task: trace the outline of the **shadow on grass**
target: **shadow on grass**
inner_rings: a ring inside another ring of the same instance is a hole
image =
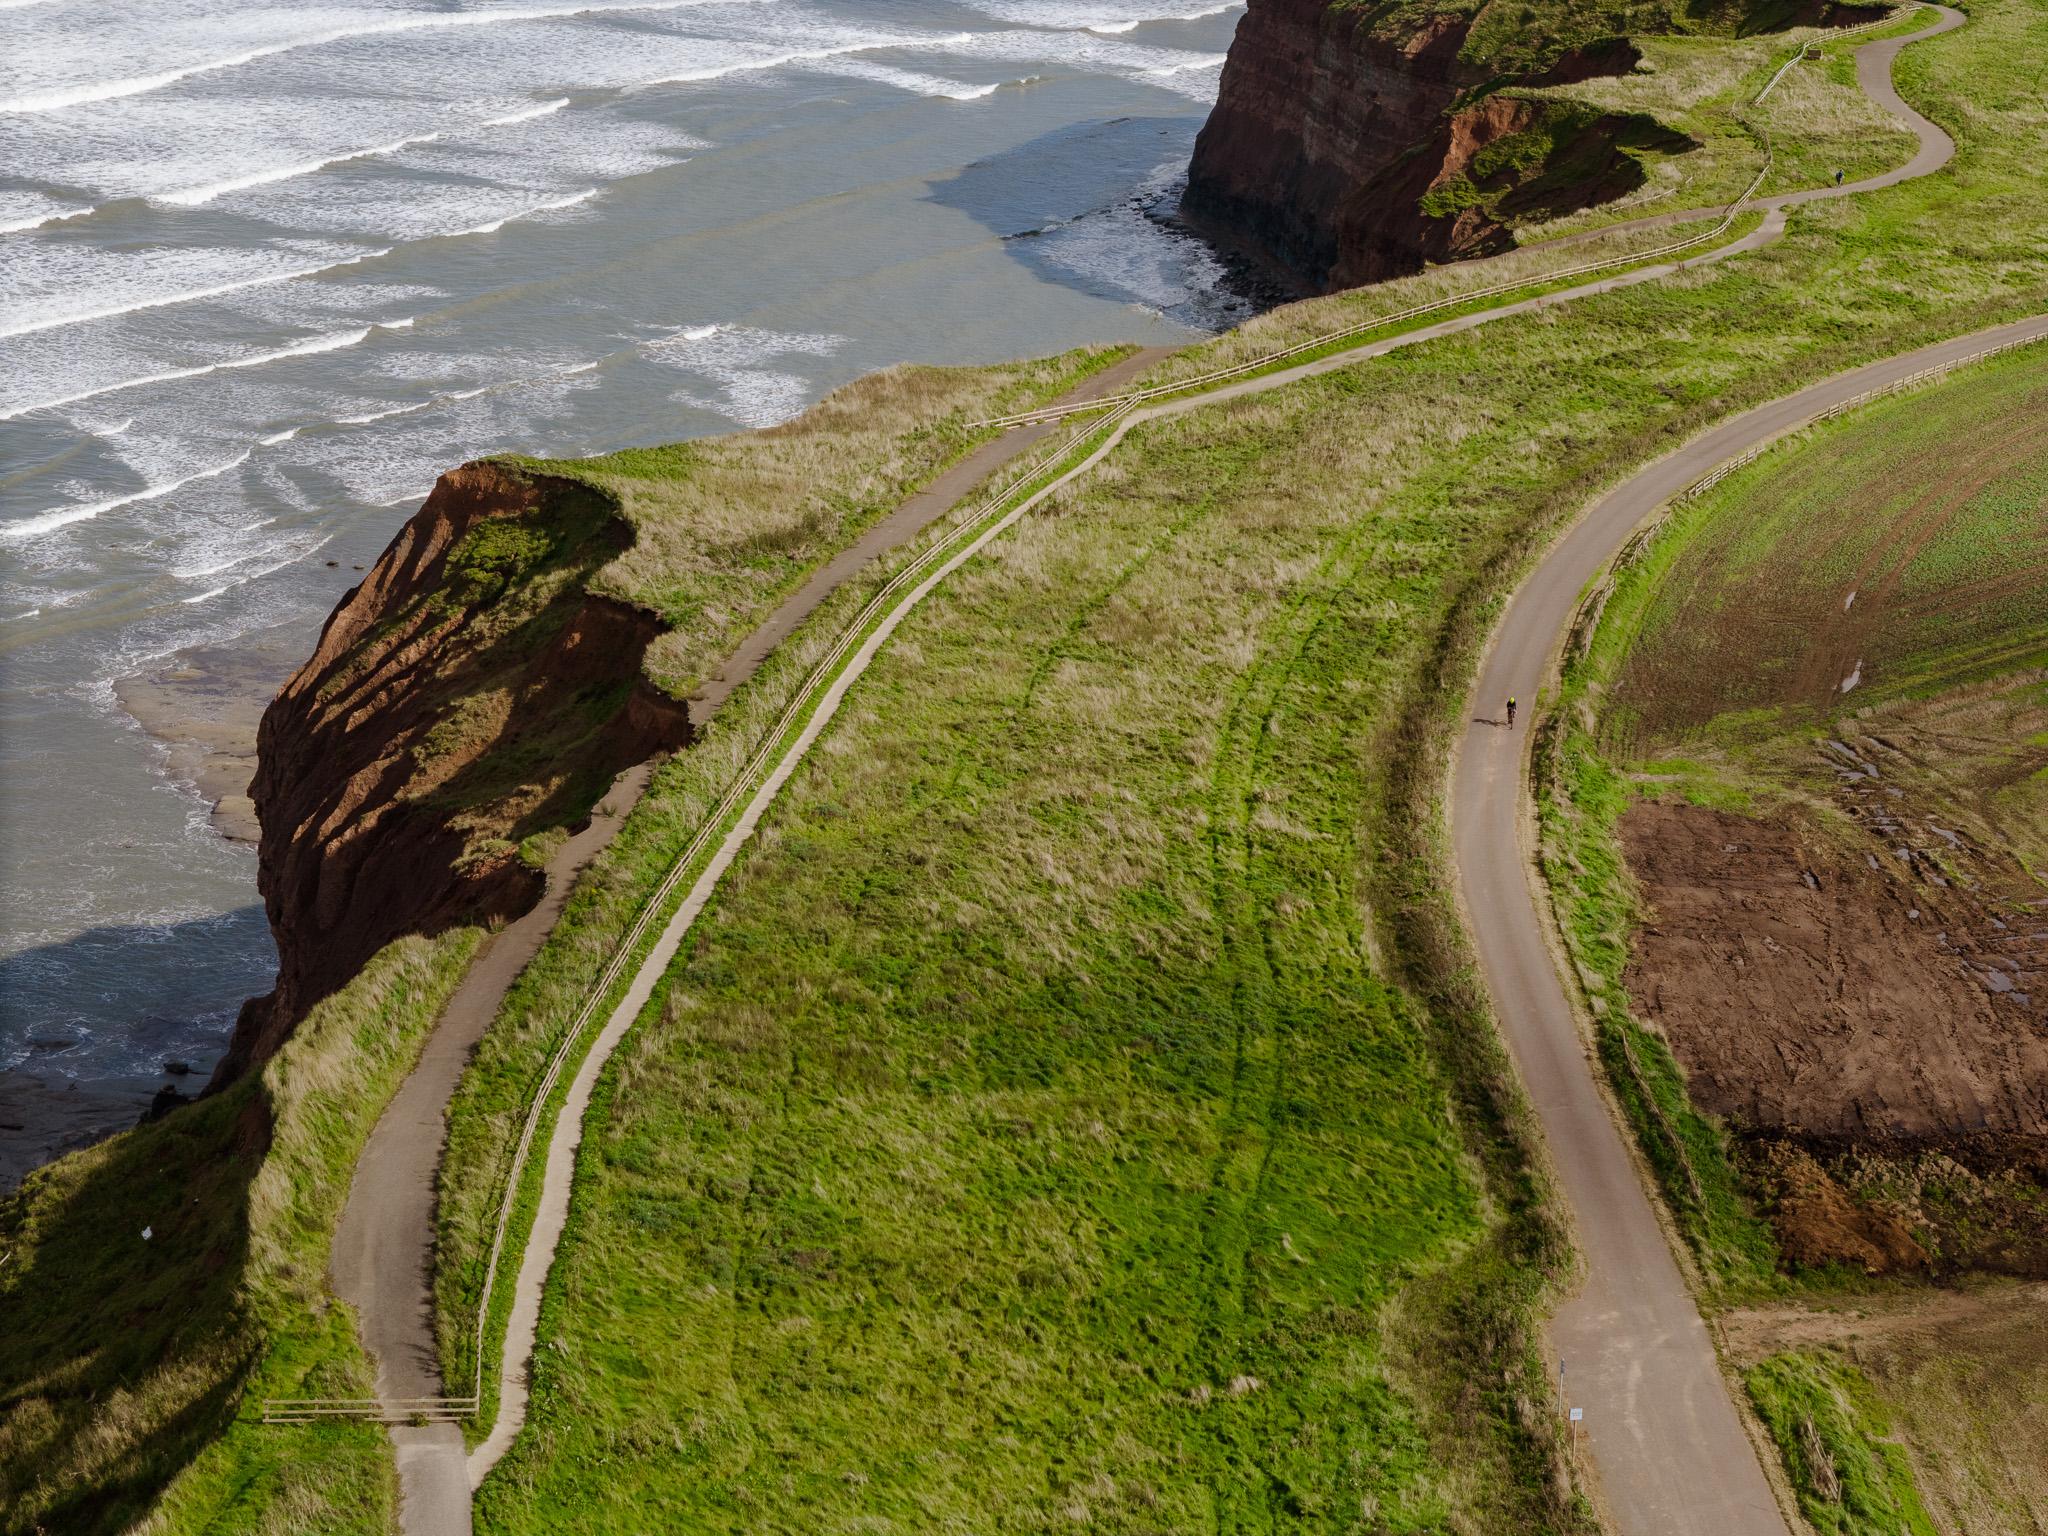
[[[259,1342],[241,1298],[249,1257],[248,1190],[270,1140],[271,1114],[261,1083],[252,1081],[37,1171],[0,1204],[0,1318],[0,1532],[96,1536],[130,1527],[177,1472],[231,1421]]]

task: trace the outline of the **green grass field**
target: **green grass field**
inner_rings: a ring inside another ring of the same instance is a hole
[[[1613,643],[1627,650],[1603,709],[1603,741],[1628,757],[1824,730],[1836,714],[1934,694],[2048,661],[2048,463],[2038,449],[2048,425],[2048,349],[2028,349],[1994,361],[1954,381],[1862,410],[1795,449],[1775,451],[1681,511],[1634,583],[1644,596],[1610,618]]]
[[[1769,1357],[1744,1373],[1749,1395],[1791,1473],[1802,1513],[1815,1531],[1831,1536],[1937,1536],[1914,1483],[1906,1454],[1893,1438],[1891,1424],[1860,1371],[1838,1359],[1790,1352]]]
[[[1533,1324],[1568,1262],[1447,901],[1437,804],[1445,748],[1483,629],[1515,573],[1598,488],[1712,420],[1829,372],[2041,306],[2048,297],[2048,112],[2041,88],[2048,16],[2023,0],[1999,0],[1962,33],[1907,51],[1901,83],[1962,141],[1956,173],[1797,217],[1785,242],[1737,262],[1507,323],[1139,434],[1099,472],[963,571],[899,633],[778,806],[602,1087],[543,1324],[530,1430],[482,1493],[479,1522],[492,1531],[972,1529],[1578,1529],[1589,1518],[1562,1482]],[[888,384],[902,430],[802,442],[803,428],[579,466],[621,496],[642,540],[606,581],[685,624],[651,666],[684,690],[779,593],[966,442]],[[830,602],[734,700],[705,741],[670,764],[510,1000],[459,1100],[444,1184],[440,1298],[450,1380],[464,1381],[480,1260],[516,1119],[579,989],[864,588]],[[389,1465],[370,1431],[335,1430],[336,1444],[237,1422],[173,1490],[162,1529],[380,1529]],[[1495,275],[1495,267],[1289,307],[1168,365],[1191,370]],[[135,1505],[222,1423],[238,1379],[221,1372],[220,1410],[127,1486]],[[294,1227],[293,1275],[312,1288],[333,1204]],[[947,408],[1019,394],[965,381]],[[315,1286],[287,1310],[335,1329]],[[817,478],[830,462],[861,470],[843,496]],[[1028,381],[1046,393],[1078,365],[1053,361]],[[16,1342],[31,1353],[56,1325],[43,1317]]]
[[[637,1509],[716,1529],[1025,1528],[1083,1516],[1111,1529],[1340,1524],[1363,1504],[1390,1527],[1549,1521],[1541,1436],[1519,1439],[1540,1385],[1472,1399],[1454,1381],[1479,1359],[1516,1369],[1528,1292],[1466,1315],[1421,1306],[1445,1275],[1531,1240],[1489,1136],[1465,1136],[1466,1163],[1440,1123],[1476,1097],[1443,934],[1429,779],[1487,605],[1555,518],[1691,425],[1861,359],[2038,305],[2048,270],[2019,230],[2048,212],[2032,168],[2045,125],[2023,58],[2038,12],[1989,6],[1907,83],[1964,138],[1963,174],[1800,217],[1788,241],[1757,258],[1493,329],[1138,436],[1094,479],[1000,545],[908,623],[778,807],[605,1084],[544,1321],[533,1425],[482,1496],[486,1529],[630,1528]],[[1399,299],[1400,289],[1284,310],[1248,328],[1267,338]],[[595,910],[555,957],[561,989],[604,948]],[[511,1017],[497,1073],[545,1051],[545,1020]],[[649,805],[685,803],[718,782],[684,758]],[[1338,1412],[1367,1427],[1380,1461],[1334,1430]],[[762,714],[797,672],[761,677]],[[1356,1336],[1321,1323],[1331,1306],[1356,1314]],[[462,1326],[461,1285],[444,1288],[453,1336]]]
[[[2040,871],[2048,841],[2048,465],[2039,448],[2048,425],[2048,346],[2011,353],[1794,436],[1701,497],[1672,508],[1654,537],[1604,591],[1597,629],[1573,658],[1538,753],[1543,862],[1567,946],[1585,980],[1602,1060],[1716,1305],[1777,1296],[1788,1319],[1814,1298],[1885,1294],[1862,1276],[1830,1268],[1789,1273],[1723,1127],[1694,1108],[1671,1048],[1633,1015],[1623,975],[1642,910],[1620,850],[1619,820],[1636,796],[1684,799],[1744,814],[1785,813],[1828,828],[1834,776],[1814,742],[1835,735],[1880,739],[1899,749],[1884,777],[1901,801]],[[1995,1361],[1958,1342],[1951,1350],[1877,1349],[1867,1375],[1839,1352],[1775,1354],[1748,1367],[1746,1383],[1815,1529],[1846,1534],[1934,1530],[1913,1478],[1918,1468],[1946,1510],[2019,1510],[2039,1500],[2040,1456],[1991,1454],[2000,1417],[2020,1410]],[[1891,1185],[1910,1208],[1935,1211],[1947,1200],[1942,1171],[1910,1158],[1866,1166],[1869,1188]],[[2040,1203],[2018,1185],[2004,1197]]]
[[[1416,529],[1357,521],[1342,475],[1308,506],[1275,475],[1274,446],[1316,436],[1312,400],[1147,434],[1146,487],[1093,485],[948,591],[945,617],[914,621],[863,684],[853,730],[836,732],[805,772],[612,1080],[600,1176],[581,1205],[544,1338],[569,1331],[535,1383],[548,1430],[520,1450],[485,1505],[495,1527],[545,1530],[573,1506],[597,1528],[627,1529],[653,1511],[684,1528],[1029,1527],[1084,1517],[1106,1528],[1204,1528],[1289,1517],[1328,1523],[1369,1507],[1392,1530],[1440,1525],[1450,1505],[1423,1425],[1392,1379],[1385,1304],[1408,1276],[1444,1266],[1486,1234],[1443,1076],[1411,1007],[1374,977],[1362,945],[1376,706],[1409,641],[1393,624],[1407,580],[1384,563]]]
[[[1740,1287],[1775,1286],[1779,1255],[1734,1174],[1721,1130],[1692,1109],[1670,1048],[1631,1018],[1621,977],[1639,912],[1615,831],[1632,797],[1649,792],[1745,813],[1825,801],[1830,774],[1811,746],[1853,711],[1862,729],[1940,740],[1923,773],[1902,764],[1890,777],[1952,822],[2039,858],[2048,805],[2028,787],[2048,764],[2048,748],[2028,739],[2048,722],[2048,695],[2033,677],[2048,655],[2048,473],[2035,446],[2048,419],[2048,349],[2026,349],[1807,432],[1673,511],[1637,560],[1614,580],[1588,648],[1567,667],[1560,704],[1538,758],[1544,859],[1568,946],[1585,971],[1611,1079],[1709,1278]]]
[[[325,1291],[327,1250],[356,1155],[482,935],[468,928],[387,947],[349,987],[319,1005],[257,1080],[42,1169],[0,1205],[0,1292],[9,1326],[0,1336],[0,1532],[125,1530],[148,1510],[150,1533],[210,1531],[381,1532],[396,1508],[390,1450],[381,1429],[361,1424],[280,1430],[255,1423],[261,1396],[363,1396],[374,1390],[349,1317]],[[649,605],[681,610],[717,591],[724,603],[648,659],[680,691],[812,568],[975,442],[967,417],[1045,400],[1122,354],[1112,347],[991,369],[895,369],[862,381],[773,433],[555,466],[606,491],[633,519],[660,520],[679,500],[709,513],[683,519],[691,534],[650,540],[670,556],[660,590],[637,585],[633,551],[600,570],[545,571],[532,522],[487,524],[451,561],[452,583],[523,577],[518,615],[578,580]],[[460,729],[468,705],[495,701],[455,698],[439,730]]]

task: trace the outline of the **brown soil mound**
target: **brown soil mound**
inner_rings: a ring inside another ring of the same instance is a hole
[[[1893,1212],[1854,1200],[1807,1150],[1787,1142],[1774,1142],[1762,1148],[1757,1171],[1785,1257],[1799,1265],[1849,1264],[1874,1274],[1929,1269],[1929,1256],[1905,1225]]]

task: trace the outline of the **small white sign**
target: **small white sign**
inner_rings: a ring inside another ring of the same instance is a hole
[[[1584,1412],[1583,1408],[1577,1407],[1572,1407],[1569,1413],[1570,1421],[1575,1423],[1583,1420],[1584,1416]]]

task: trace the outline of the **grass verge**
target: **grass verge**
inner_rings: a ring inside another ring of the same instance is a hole
[[[1643,912],[1621,848],[1618,826],[1632,799],[1649,794],[1753,816],[1784,807],[1826,817],[1829,773],[1813,768],[1812,737],[1838,732],[1835,715],[1950,694],[2041,658],[2040,572],[2048,562],[2037,520],[2042,475],[2024,452],[2030,425],[2048,409],[2048,352],[2028,348],[1794,436],[1701,497],[1678,505],[1597,592],[1591,621],[1567,654],[1558,697],[1537,735],[1539,854],[1610,1081],[1703,1272],[1719,1290],[1750,1295],[1780,1286],[1781,1255],[1739,1172],[1726,1128],[1693,1106],[1672,1048],[1633,1011],[1623,975]],[[1952,803],[2025,774],[2012,751],[1966,754],[1967,721],[1947,712],[1949,772],[1934,776],[1943,819],[1974,828],[1983,811]],[[2025,837],[2027,818],[1985,828],[1987,843]],[[1838,687],[1850,655],[1862,682],[1853,700]],[[1992,444],[1957,457],[1958,443]]]
[[[2042,271],[2008,264],[1961,302],[1928,302],[1918,289],[1887,286],[1957,230],[1937,187],[1798,223],[1781,248],[1735,266],[1574,306],[1569,328],[1540,315],[1374,365],[1369,376],[1312,382],[1217,414],[1259,442],[1255,484],[1221,444],[1174,438],[1175,451],[1110,464],[1107,502],[1077,490],[1070,506],[1032,522],[1100,580],[1041,581],[1018,608],[982,609],[974,583],[950,590],[891,647],[916,676],[875,693],[868,719],[848,717],[776,818],[610,1077],[584,1149],[577,1204],[545,1318],[532,1433],[486,1492],[484,1517],[512,1530],[576,1509],[580,1519],[612,1520],[612,1500],[703,1514],[708,1521],[757,1519],[765,1500],[789,1519],[834,1520],[924,1510],[956,1497],[942,1447],[922,1467],[885,1424],[857,1411],[884,1382],[899,1415],[935,1384],[962,1383],[954,1361],[936,1376],[917,1369],[927,1309],[918,1292],[877,1322],[868,1354],[844,1331],[828,1331],[807,1363],[789,1340],[821,1321],[795,1295],[820,1294],[835,1317],[854,1315],[829,1302],[848,1271],[947,1269],[961,1235],[943,1208],[908,1225],[869,1229],[863,1199],[867,1144],[821,1103],[853,1073],[848,1112],[873,1126],[926,1123],[900,1095],[937,1092],[948,1114],[971,1113],[988,1038],[1045,1038],[1039,1058],[1096,1026],[1044,1009],[1056,1029],[1022,1029],[1004,1009],[1041,1008],[1043,973],[1118,974],[1096,946],[1144,941],[1158,954],[1214,962],[1230,902],[1103,907],[1097,865],[1126,857],[1125,825],[1171,827],[1175,731],[1205,699],[1231,697],[1268,652],[1285,657],[1296,635],[1279,615],[1328,613],[1358,586],[1368,597],[1350,621],[1385,645],[1385,673],[1335,668],[1303,684],[1333,720],[1370,714],[1357,752],[1373,763],[1370,783],[1351,786],[1378,833],[1366,837],[1370,874],[1337,898],[1370,907],[1381,921],[1357,926],[1405,939],[1403,955],[1369,974],[1424,977],[1451,998],[1461,984],[1455,943],[1428,944],[1442,863],[1432,853],[1432,816],[1386,816],[1426,795],[1428,749],[1411,749],[1396,725],[1446,722],[1501,577],[1510,575],[1583,497],[1659,448],[1751,400],[1777,395],[1807,379],[2029,306]],[[1040,679],[1013,695],[1070,722],[1026,756],[1056,781],[1087,771],[1137,798],[1105,844],[1091,802],[1046,815],[1053,841],[1017,849],[1010,819],[991,820],[1019,792],[1015,761],[991,767],[978,741],[1007,726],[997,681]],[[2022,160],[2006,158],[2025,106],[2003,109],[1965,148],[1974,198],[2033,198]],[[1428,1482],[1391,1474],[1367,1492],[1403,1519],[1474,1506],[1473,1448]],[[1432,1255],[1396,1300],[1376,1273],[1357,1282],[1388,1337],[1428,1275],[1492,1240],[1510,1199],[1489,1186],[1484,1227]],[[973,913],[976,941],[987,945],[939,999],[911,988],[907,958],[958,942],[944,915]],[[1325,791],[1308,778],[1261,782],[1254,824],[1261,850],[1284,822],[1315,830]],[[1116,1488],[1148,1487],[1165,1497],[1163,1476],[1192,1488],[1230,1487],[1222,1458],[1154,1473],[1098,1469]],[[1479,1343],[1464,1357],[1440,1350],[1435,1358],[1485,1359],[1497,1367],[1529,1342],[1509,1314],[1464,1319]],[[940,1188],[978,1188],[959,1119],[931,1123]],[[624,1352],[644,1347],[657,1298],[692,1297],[658,1369],[633,1371]],[[1291,931],[1293,888],[1257,883],[1241,906],[1251,930]],[[1324,564],[1340,540],[1332,525],[1371,527],[1385,541],[1364,566]],[[1024,530],[975,570],[1015,575],[1043,557],[1041,538]],[[891,1464],[888,1487],[862,1506],[864,1467],[825,1465],[834,1446],[857,1459],[871,1445]],[[1121,1070],[1141,1036],[1112,1008],[1090,1066],[1105,1061]],[[953,1038],[939,1082],[908,1076],[890,1043],[902,1037],[909,1058],[935,1049],[930,1032]],[[1447,1108],[1483,1101],[1451,1051],[1436,1057]],[[1506,1400],[1453,1393],[1490,1431],[1509,1432],[1522,1411]],[[1403,1380],[1394,1398],[1434,1450],[1427,1386]],[[878,964],[893,979],[864,1004],[827,983]],[[980,1289],[998,1284],[984,1267],[961,1281],[973,1316],[1009,1316]],[[1531,1498],[1541,1458],[1504,1456],[1492,1469]],[[779,1485],[746,1472],[801,1444],[806,1467]],[[1229,493],[1216,508],[1184,524],[1190,478]],[[1414,1035],[1463,1037],[1467,1021],[1406,1014]],[[772,1280],[748,1267],[792,1208]],[[1041,1416],[1013,1432],[1033,1456],[1060,1441]],[[1231,523],[1244,541],[1187,554],[1191,534]],[[1156,1442],[1160,1404],[1123,1421],[1135,1426],[1132,1455]],[[925,906],[904,893],[904,868],[935,871]],[[1141,601],[1118,570],[1178,583]],[[1150,849],[1132,867],[1142,893],[1168,855]],[[762,1157],[779,1171],[757,1206],[746,1198]],[[1324,962],[1327,938],[1286,951],[1290,966]],[[1992,11],[2006,50],[2026,12]],[[1044,607],[1066,614],[1074,639],[1045,635]],[[1114,1347],[1080,1373],[1088,1383],[1132,1351]],[[1125,1327],[1115,1298],[1089,1304],[1108,1327]],[[1178,1108],[1221,1124],[1193,1086]],[[1342,569],[1351,583],[1326,600],[1318,573]],[[1292,1384],[1288,1413],[1313,1396],[1313,1372]],[[1219,1354],[1200,1350],[1166,1356],[1213,1371]],[[1219,760],[1218,737],[1184,760],[1203,769]],[[1021,1522],[1047,1506],[1020,1492],[1010,1507]],[[1047,1068],[1062,1099],[1074,1092],[1060,1057]],[[1191,961],[1169,997],[1199,997]],[[972,639],[976,667],[938,665]],[[939,843],[926,823],[953,814],[961,825]],[[1855,270],[1887,241],[1915,248]],[[1457,1120],[1468,1152],[1492,1129]],[[809,1206],[794,1168],[820,1168]],[[1292,1482],[1315,1487],[1324,1473],[1312,1459]],[[1173,646],[1208,641],[1212,653],[1191,661]],[[862,766],[887,759],[900,771],[861,779]],[[1974,56],[1972,85],[2002,91]],[[842,1267],[826,1263],[843,1240],[859,1252]],[[1164,1143],[1133,1160],[1169,1167]],[[1324,510],[1338,486],[1349,497],[1339,518]],[[1080,1216],[1099,1252],[1105,1222]],[[691,1468],[687,1479],[659,1467],[665,1455]],[[1243,1347],[1244,1335],[1216,1335],[1223,1353]],[[827,1425],[802,1404],[836,1405]],[[1841,276],[1858,291],[1846,298],[1829,286]],[[601,1488],[579,1469],[605,1464]],[[1056,1210],[1086,1194],[1061,1188]],[[859,897],[873,890],[877,906],[859,913]]]
[[[1891,1425],[1869,1384],[1854,1366],[1824,1356],[1789,1352],[1769,1357],[1744,1373],[1748,1393],[1791,1474],[1802,1514],[1821,1536],[1936,1536],[1936,1529],[1923,1506],[1902,1447],[1891,1439]]]

